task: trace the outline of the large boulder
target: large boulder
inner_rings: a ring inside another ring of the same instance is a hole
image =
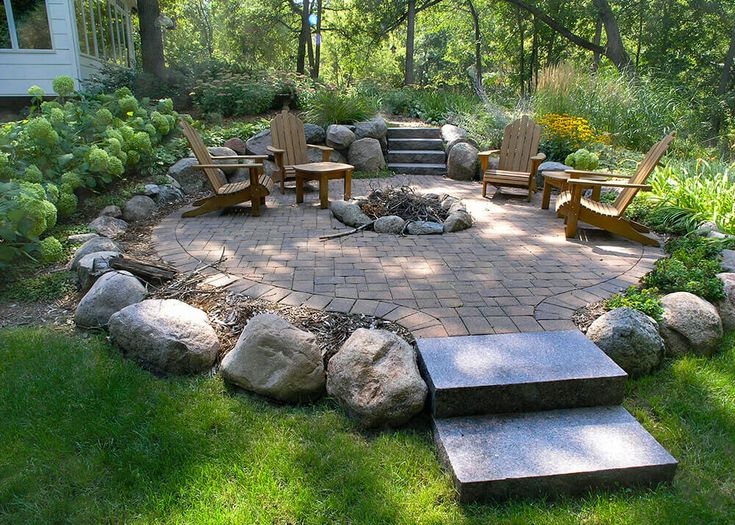
[[[458,209],[450,214],[444,221],[443,226],[444,232],[455,232],[464,230],[469,228],[473,225],[473,220],[470,214],[464,210]]]
[[[406,422],[422,410],[428,389],[419,373],[414,349],[400,337],[388,331],[358,328],[329,361],[327,377],[327,390],[363,427],[397,426]]]
[[[234,137],[229,139],[224,142],[223,146],[228,148],[235,152],[236,154],[241,155],[247,155],[247,146],[245,142],[241,139],[237,137]]]
[[[325,385],[325,372],[321,352],[314,334],[298,329],[277,315],[271,314],[260,314],[250,319],[241,334],[233,350],[223,358],[220,370],[225,380],[253,392],[282,401],[298,403],[316,398],[323,393]]]
[[[442,138],[445,143],[449,143],[458,139],[464,139],[468,137],[467,131],[455,125],[450,124],[446,124],[441,127],[441,134]]]
[[[113,239],[121,236],[128,230],[128,223],[124,220],[112,217],[112,216],[101,215],[88,224],[88,228],[96,232],[100,235]]]
[[[317,145],[324,144],[326,137],[326,133],[324,128],[316,124],[306,123],[304,126],[304,132],[307,145],[308,144],[313,144]]]
[[[627,307],[615,309],[604,314],[593,322],[588,329],[587,336],[608,355],[611,359],[632,376],[637,376],[647,374],[654,370],[660,364],[664,354],[664,342],[659,333],[658,325],[655,320],[640,311]]]
[[[362,138],[352,142],[349,148],[348,157],[348,161],[357,171],[374,172],[384,169],[386,165],[382,150],[379,141],[373,138]]]
[[[731,273],[735,272],[735,250],[723,250],[720,256],[720,260],[722,267],[725,272]]]
[[[376,117],[368,121],[355,123],[355,135],[356,139],[369,138],[379,139],[386,136],[388,128],[384,119],[380,117]]]
[[[718,310],[723,326],[724,330],[731,330],[735,329],[735,273],[721,273],[716,276],[723,282],[724,288],[725,298],[717,302],[715,305]]]
[[[163,184],[158,186],[159,190],[155,199],[158,205],[161,206],[182,200],[185,196],[183,191],[178,184]]]
[[[107,205],[100,211],[99,216],[106,216],[116,218],[122,218],[122,212],[121,208],[116,205]]]
[[[551,161],[545,161],[540,164],[538,168],[538,172],[542,173],[546,171],[562,171],[573,169],[572,167],[559,162]]]
[[[89,253],[79,261],[77,268],[77,273],[80,289],[82,293],[86,293],[98,279],[102,275],[113,270],[109,264],[111,259],[120,255],[119,252],[111,251]]]
[[[88,328],[99,328],[108,325],[111,316],[125,307],[142,301],[146,294],[146,289],[133,275],[127,272],[114,271],[106,273],[99,278],[81,300],[76,309],[75,316],[75,322],[78,326]]]
[[[194,158],[183,158],[170,167],[168,171],[168,175],[177,181],[183,191],[187,194],[195,194],[201,192],[209,187],[208,181],[205,174],[201,169],[192,167],[200,163]],[[224,177],[223,171],[219,170],[221,176]]]
[[[318,149],[314,148],[307,148],[307,154],[308,162],[322,162],[322,151]],[[333,162],[342,163],[346,163],[347,159],[345,158],[344,154],[337,150],[332,150],[329,157],[329,161]]]
[[[272,138],[270,129],[266,129],[249,138],[246,142],[246,147],[249,154],[256,155],[268,155],[269,153],[267,147],[272,145]]]
[[[109,322],[109,329],[112,340],[129,356],[146,368],[160,373],[179,374],[191,374],[209,370],[215,362],[220,346],[216,333],[211,327],[206,313],[183,302],[172,299],[155,299],[140,302],[124,308],[113,315]]]
[[[148,219],[156,212],[157,208],[156,202],[151,198],[144,195],[136,195],[127,201],[123,209],[123,217],[125,221],[133,223],[143,221]]]
[[[234,150],[228,147],[224,146],[216,146],[212,147],[208,147],[209,154],[213,157],[232,156],[236,156],[237,154]],[[222,160],[216,162],[227,163],[236,163],[236,160]]]
[[[431,221],[413,221],[408,224],[406,230],[411,235],[421,235],[442,234],[444,231],[444,224]]]
[[[77,249],[70,263],[70,267],[72,270],[76,270],[81,259],[86,255],[96,252],[110,251],[123,252],[122,248],[114,241],[106,237],[96,236],[87,241]]]
[[[330,203],[330,209],[336,219],[345,224],[354,228],[362,226],[372,221],[367,215],[363,213],[360,207],[356,203],[348,202],[336,200]]]
[[[465,181],[473,180],[478,171],[478,149],[467,143],[459,143],[453,147],[448,157],[447,163],[448,177],[454,180]]]
[[[717,349],[723,334],[722,322],[715,307],[705,300],[693,294],[686,292],[676,292],[664,296],[661,300],[664,311],[662,320],[660,324],[660,331],[665,343],[667,355],[678,356],[688,353],[708,356],[713,354]]]
[[[95,233],[84,233],[80,234],[75,234],[67,236],[67,242],[73,244],[82,244],[92,239],[99,237],[99,235]]]
[[[355,140],[355,135],[348,127],[340,125],[331,125],[327,128],[326,137],[326,144],[331,147],[342,150],[343,149],[347,149]]]
[[[405,224],[405,220],[398,216],[392,215],[380,217],[374,222],[373,228],[375,232],[379,233],[402,234]]]

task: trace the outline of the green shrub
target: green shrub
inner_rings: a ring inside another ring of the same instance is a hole
[[[595,170],[599,165],[599,157],[595,154],[586,149],[582,148],[567,156],[564,163],[578,170]]]
[[[200,81],[195,86],[192,92],[192,98],[195,105],[199,110],[207,114],[218,113],[226,117],[231,116],[256,115],[264,112],[273,107],[276,99],[277,91],[276,87],[270,83],[264,82],[259,78],[254,78],[247,74],[238,74],[230,73],[213,79]]]
[[[653,318],[658,321],[662,320],[663,308],[660,302],[660,297],[658,289],[654,288],[648,288],[640,289],[634,286],[630,286],[624,294],[615,294],[605,302],[606,309],[610,310],[623,307],[629,307],[640,311]]]
[[[305,114],[305,120],[325,127],[332,124],[348,124],[368,120],[377,114],[381,105],[378,99],[349,92],[343,93],[335,90],[321,89],[311,99]]]
[[[709,301],[716,301],[724,298],[723,283],[716,275],[723,271],[717,256],[725,246],[733,241],[718,242],[694,236],[688,236],[667,244],[666,251],[671,255],[656,262],[653,270],[643,277],[642,282],[647,288],[656,288],[665,293],[683,291],[695,294]]]
[[[425,88],[405,87],[399,90],[391,90],[384,92],[380,96],[384,110],[389,113],[418,118],[430,123],[442,124],[452,120],[458,115],[466,115],[479,114],[481,109],[480,101],[476,96],[459,91],[441,90],[431,87]]]

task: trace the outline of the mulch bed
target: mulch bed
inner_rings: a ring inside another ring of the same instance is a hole
[[[586,333],[590,325],[599,317],[608,311],[605,309],[605,301],[599,301],[601,302],[591,303],[580,308],[575,311],[572,317],[572,320],[582,333]]]

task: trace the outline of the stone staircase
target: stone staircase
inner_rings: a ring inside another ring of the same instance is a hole
[[[423,128],[389,127],[387,136],[388,146],[388,155],[387,168],[398,174],[425,175],[445,175],[447,171],[446,160],[440,128]]]
[[[462,502],[543,495],[580,494],[591,489],[651,485],[672,480],[677,466],[676,460],[621,406],[627,374],[579,331],[550,332],[418,339],[420,369],[428,384],[435,439],[441,460],[450,472]]]

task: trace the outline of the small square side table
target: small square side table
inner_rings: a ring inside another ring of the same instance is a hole
[[[319,162],[296,165],[292,166],[295,172],[296,184],[296,203],[303,203],[304,199],[304,180],[319,180],[320,208],[325,209],[329,207],[328,190],[328,186],[329,180],[336,179],[344,179],[344,200],[349,200],[351,197],[351,179],[354,166],[348,164],[331,162]]]

